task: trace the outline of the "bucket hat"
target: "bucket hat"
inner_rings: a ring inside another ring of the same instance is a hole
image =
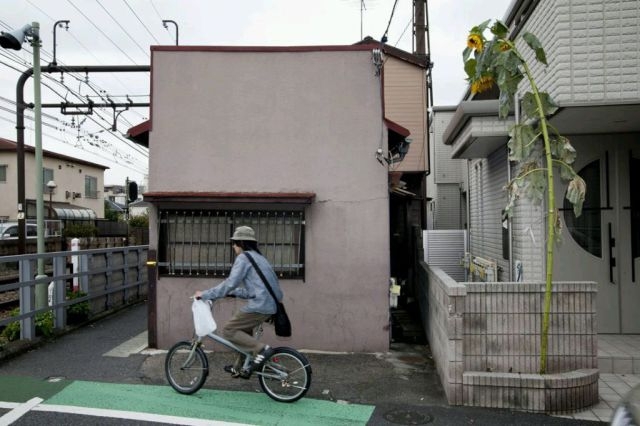
[[[247,226],[240,226],[235,229],[233,236],[229,239],[239,241],[257,241],[255,237],[255,233],[253,229]]]

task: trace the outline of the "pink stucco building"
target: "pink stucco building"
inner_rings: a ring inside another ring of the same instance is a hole
[[[391,264],[390,171],[398,170],[403,149],[411,142],[412,171],[424,174],[426,167],[426,113],[424,68],[413,56],[385,55],[378,43],[347,46],[275,47],[189,47],[161,46],[152,48],[151,121],[130,130],[132,138],[143,133],[150,148],[149,189],[144,200],[150,202],[150,248],[158,263],[157,281],[150,287],[150,342],[163,349],[192,333],[189,297],[195,290],[209,288],[223,280],[233,260],[228,239],[234,227],[248,224],[256,229],[263,253],[270,259],[280,277],[294,331],[288,345],[310,349],[344,351],[382,351],[389,347],[389,283]],[[397,98],[386,94],[383,86],[394,79],[384,74],[385,58],[405,73],[400,79],[412,81],[416,88],[403,98],[419,106],[409,108],[414,120],[404,124],[401,105],[391,119],[386,112],[399,105]],[[227,300],[216,303],[216,319],[222,323],[243,301]],[[422,182],[409,202],[421,203]],[[278,343],[269,326],[264,339]]]

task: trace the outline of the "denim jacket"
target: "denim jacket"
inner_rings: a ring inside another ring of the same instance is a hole
[[[221,298],[229,295],[249,300],[247,304],[241,308],[241,311],[251,313],[272,314],[276,312],[276,305],[267,288],[246,255],[240,254],[235,260],[228,278],[218,285],[210,289],[203,292],[201,297],[205,300],[213,300]],[[281,301],[283,296],[277,277],[272,267],[264,257],[255,251],[250,251],[251,255],[270,284],[273,291],[278,300]]]

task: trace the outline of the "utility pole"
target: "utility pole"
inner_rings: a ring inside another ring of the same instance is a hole
[[[414,0],[414,14],[415,18],[414,27],[415,49],[414,53],[422,57],[426,56],[427,53],[426,48],[426,33],[427,29],[425,21],[426,11],[426,0]]]

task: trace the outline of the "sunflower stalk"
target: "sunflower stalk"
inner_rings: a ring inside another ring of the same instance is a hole
[[[560,177],[569,183],[566,197],[573,205],[574,215],[580,216],[586,192],[586,185],[580,176],[576,174],[571,165],[575,160],[575,151],[568,139],[560,135],[556,129],[548,123],[548,118],[556,112],[557,106],[549,94],[538,89],[528,64],[517,48],[516,43],[508,38],[508,28],[498,20],[489,28],[494,37],[488,41],[483,34],[490,25],[490,20],[472,28],[467,39],[467,47],[463,52],[464,67],[473,95],[491,89],[496,83],[500,92],[498,113],[501,118],[507,118],[515,101],[522,101],[523,122],[513,126],[510,133],[509,150],[509,160],[520,164],[520,173],[507,184],[508,202],[505,211],[506,217],[511,217],[517,200],[523,193],[535,203],[541,203],[546,194],[546,217],[547,221],[545,277],[546,281],[542,319],[540,362],[539,373],[544,374],[547,370],[548,335],[553,284],[554,243],[559,241],[560,221],[555,201],[554,180],[554,165],[560,167]],[[522,38],[533,52],[538,62],[547,65],[546,54],[539,40],[532,33],[523,33]],[[525,77],[531,89],[519,99],[515,100],[520,83]],[[547,167],[540,167],[539,163],[545,163]]]

